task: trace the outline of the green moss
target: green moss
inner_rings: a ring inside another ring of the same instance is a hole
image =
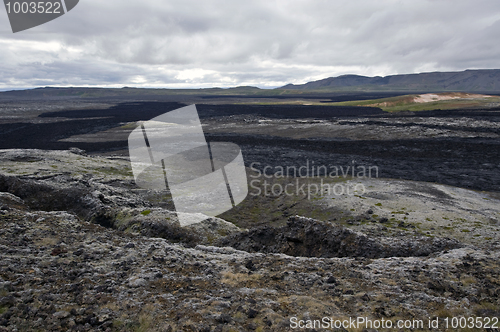
[[[133,176],[131,169],[127,168],[117,169],[119,168],[111,167],[105,167],[97,169],[98,172],[103,173],[108,175],[121,176],[130,177],[128,176]]]
[[[113,328],[120,329],[122,329],[124,325],[124,322],[118,319],[115,319],[112,324]]]
[[[129,123],[128,123],[120,127],[122,129],[135,129],[137,126],[137,122],[131,122]]]
[[[151,212],[151,210],[145,210],[140,213],[145,216],[146,216],[150,214]]]
[[[213,244],[213,243],[216,239],[216,237],[212,235],[208,234],[207,237],[207,241],[210,245]]]
[[[230,234],[229,233],[228,230],[224,229],[219,229],[217,232],[218,234],[222,236],[226,236]]]
[[[382,206],[382,203],[376,203],[375,206],[380,206],[378,207]]]

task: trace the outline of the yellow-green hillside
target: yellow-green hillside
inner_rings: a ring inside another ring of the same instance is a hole
[[[440,93],[412,94],[385,98],[365,100],[358,100],[339,102],[331,102],[296,99],[282,101],[260,102],[246,102],[243,104],[278,105],[307,105],[330,106],[356,106],[377,107],[388,112],[411,111],[418,111],[442,109],[479,108],[491,108],[500,106],[500,96],[476,94],[459,92],[448,92],[444,93]]]

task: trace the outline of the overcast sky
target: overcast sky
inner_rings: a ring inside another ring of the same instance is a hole
[[[437,71],[500,68],[500,1],[422,0],[415,1],[377,0],[351,0],[345,1],[323,0],[120,0],[81,0],[75,8],[63,16],[46,24],[15,34],[11,31],[5,8],[0,9],[0,89],[48,86],[167,87],[223,87],[249,85],[265,88],[305,82],[344,74],[357,74],[370,76]]]

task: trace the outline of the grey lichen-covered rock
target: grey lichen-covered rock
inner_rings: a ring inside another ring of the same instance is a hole
[[[462,246],[458,241],[444,238],[431,238],[423,236],[407,236],[403,238],[393,237],[371,237],[359,232],[351,230],[336,224],[298,216],[290,217],[286,226],[275,228],[264,226],[232,235],[220,240],[217,244],[231,246],[237,249],[254,252],[281,253],[294,256],[315,257],[365,257],[370,258],[393,257],[424,256],[441,251],[458,248]]]
[[[0,200],[3,207],[0,213],[0,330],[15,331],[149,331],[231,331],[288,331],[291,317],[315,320],[324,317],[368,317],[372,319],[395,319],[409,317],[426,321],[430,317],[464,316],[497,317],[500,312],[500,249],[495,241],[485,248],[463,245],[454,240],[423,235],[400,227],[389,236],[387,232],[353,230],[333,223],[297,216],[290,218],[287,225],[277,228],[265,227],[244,231],[220,218],[209,218],[200,223],[181,227],[174,212],[170,209],[168,192],[156,192],[139,189],[134,185],[127,159],[91,157],[66,151],[9,150],[0,152]]]
[[[128,230],[148,236],[164,238],[174,242],[180,242],[192,246],[199,244],[210,244],[222,237],[240,232],[242,230],[231,223],[219,218],[213,217],[208,218],[200,222],[185,226],[181,226],[176,213],[162,208],[153,208],[149,209],[124,209],[117,215],[114,223],[114,227],[123,231]]]
[[[159,203],[172,205],[167,192],[155,192],[139,189],[134,183],[129,162],[123,158],[104,158],[87,156],[80,151],[14,150],[0,150],[0,208],[5,207],[52,211],[67,211],[74,214],[83,220],[126,231],[138,233],[152,237],[162,237],[175,242],[181,242],[193,246],[197,244],[209,244],[221,237],[240,231],[238,227],[219,218],[208,218],[203,222],[184,227],[180,226],[175,213],[165,208],[153,207]]]
[[[134,288],[142,287],[147,285],[147,281],[145,279],[136,277],[130,277],[132,278],[128,279],[128,286]]]
[[[50,331],[73,330],[81,331],[176,330],[213,331],[217,326],[229,330],[290,331],[290,317],[314,319],[325,317],[368,317],[372,319],[398,319],[403,316],[427,321],[428,317],[443,317],[452,315],[497,317],[500,313],[499,250],[488,252],[472,248],[462,248],[439,252],[424,257],[356,258],[320,258],[297,257],[281,254],[251,253],[234,249],[200,245],[190,248],[161,239],[121,231],[86,222],[66,212],[24,211],[13,208],[0,215],[0,305],[2,309],[0,327],[9,331]]]
[[[6,192],[0,192],[0,210],[13,208],[25,210],[27,207],[24,201],[20,198],[10,193]]]

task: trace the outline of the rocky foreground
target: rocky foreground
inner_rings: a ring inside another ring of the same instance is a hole
[[[243,230],[217,217],[186,228],[178,226],[175,214],[170,212],[167,193],[143,191],[134,186],[126,159],[89,157],[81,151],[2,150],[0,157],[0,331],[293,331],[291,323],[299,320],[310,321],[331,317],[335,320],[362,317],[378,320],[422,320],[426,331],[429,321],[439,317],[441,324],[446,317],[498,317],[500,313],[500,251],[497,244],[474,244],[450,238],[401,232],[391,237],[373,232],[368,234],[333,223],[293,215],[284,227]],[[360,327],[339,330],[364,330]]]

